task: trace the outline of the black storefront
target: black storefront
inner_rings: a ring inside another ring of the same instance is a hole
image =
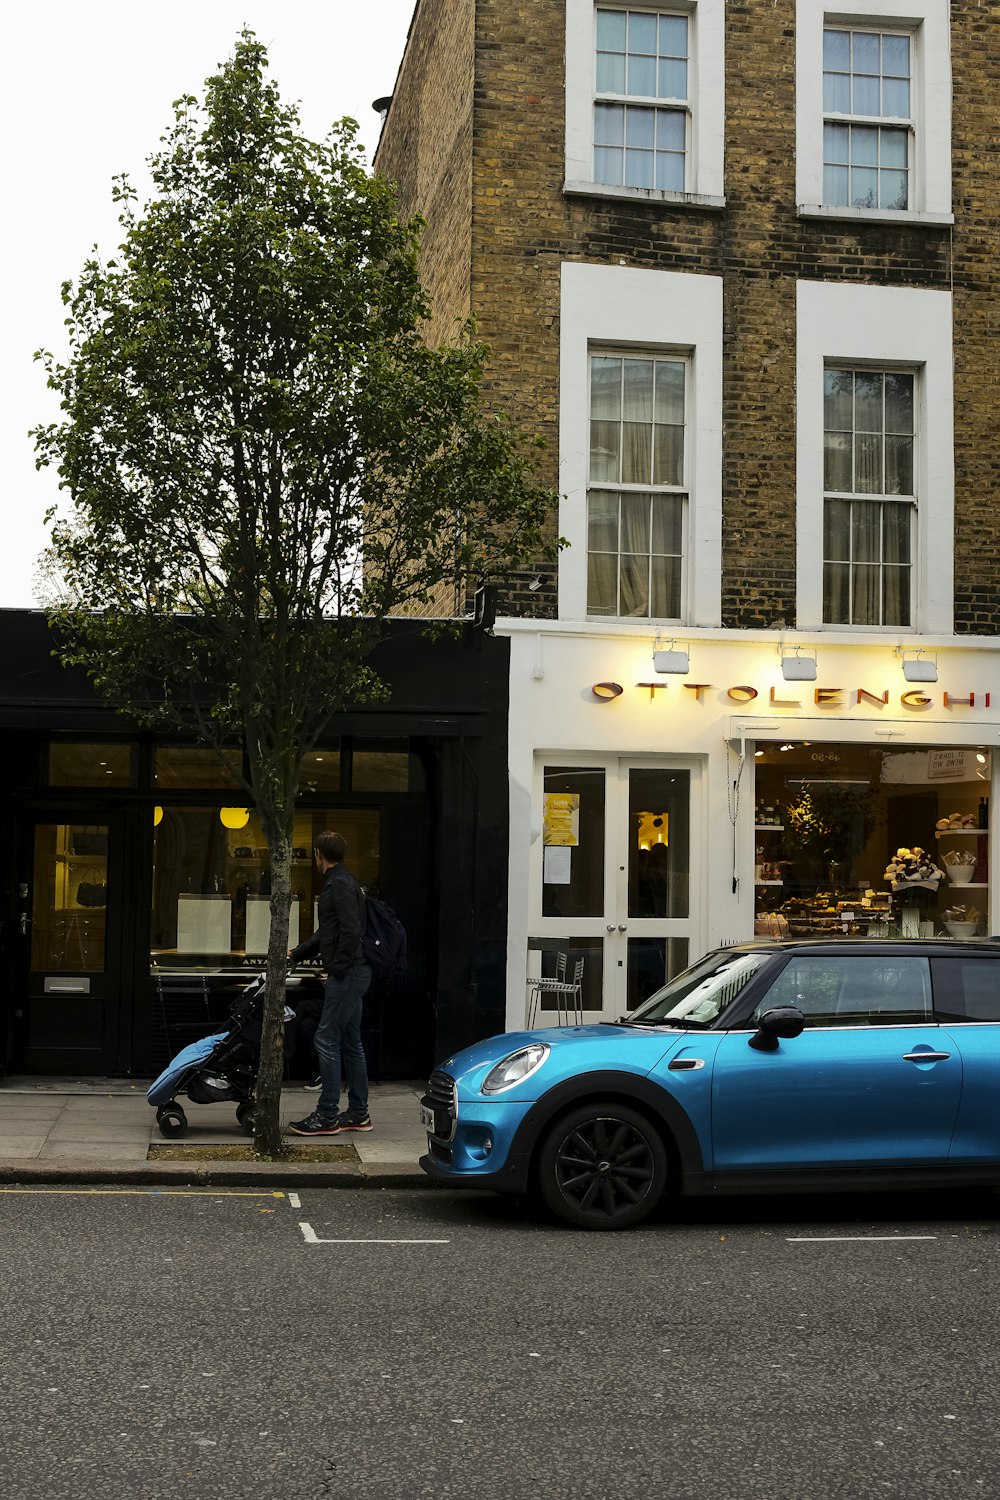
[[[57,664],[44,616],[37,612],[0,611],[0,833],[2,837],[0,1062],[3,1072],[152,1076],[182,1041],[222,1013],[249,971],[260,970],[267,923],[267,858],[255,814],[218,757],[194,744],[141,733],[95,696],[84,676]],[[431,640],[417,622],[397,622],[374,661],[391,691],[387,702],[339,716],[303,764],[295,831],[293,930],[303,937],[313,928],[315,895],[310,839],[332,825],[349,838],[348,862],[361,879],[395,907],[407,927],[410,962],[405,978],[377,981],[366,1003],[366,1044],[376,1077],[421,1077],[445,1052],[504,1026],[507,862],[507,643],[472,629]]]

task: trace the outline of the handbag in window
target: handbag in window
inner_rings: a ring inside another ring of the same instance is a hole
[[[102,908],[106,906],[107,896],[107,888],[106,881],[102,878],[103,872],[95,865],[85,871],[78,887],[76,898],[79,906],[94,908]]]

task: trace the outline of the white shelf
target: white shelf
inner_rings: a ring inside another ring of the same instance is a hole
[[[755,886],[760,887],[768,886],[769,887],[779,887],[783,885],[783,881],[779,880],[755,880]]]
[[[989,832],[988,828],[980,828],[959,828],[935,830],[935,837],[938,838],[952,836],[986,836]]]
[[[755,831],[784,831],[784,824],[754,824]]]
[[[945,889],[951,892],[957,893],[964,889],[988,889],[988,882],[965,882],[963,883],[950,883]]]

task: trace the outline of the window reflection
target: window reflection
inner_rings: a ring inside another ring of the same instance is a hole
[[[351,775],[352,790],[356,792],[385,792],[406,793],[410,788],[410,761],[408,740],[386,740],[374,741],[358,740],[353,748]]]
[[[220,752],[204,747],[189,747],[161,745],[155,749],[155,784],[159,790],[180,789],[223,789],[238,786],[243,766],[242,752],[237,749],[228,749]]]
[[[327,791],[339,792],[341,784],[341,756],[339,747],[317,749],[306,753],[302,758],[300,764],[300,793],[313,793]]]
[[[48,782],[50,786],[77,787],[128,787],[132,781],[132,745],[127,743],[54,741],[48,746]]]

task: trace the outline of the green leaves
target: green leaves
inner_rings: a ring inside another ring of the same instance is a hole
[[[283,769],[295,763],[334,711],[379,689],[363,662],[385,619],[481,576],[497,576],[546,550],[543,525],[555,499],[533,479],[534,451],[483,406],[481,387],[488,354],[469,327],[454,346],[430,349],[422,338],[428,305],[417,272],[419,220],[401,220],[391,185],[366,173],[352,122],[343,120],[321,143],[307,139],[268,77],[265,48],[245,30],[230,59],[207,84],[203,102],[184,94],[151,162],[154,195],[141,211],[125,175],[113,182],[123,238],[115,258],[103,263],[95,252],[61,292],[67,309],[68,358],[39,355],[62,402],[62,421],[35,429],[37,462],[57,467],[70,509],[53,524],[53,563],[64,580],[56,616],[66,658],[85,665],[101,689],[142,716],[192,721],[213,735],[239,730],[261,748],[254,770],[260,796],[294,798],[294,782],[266,762],[280,744]]]

